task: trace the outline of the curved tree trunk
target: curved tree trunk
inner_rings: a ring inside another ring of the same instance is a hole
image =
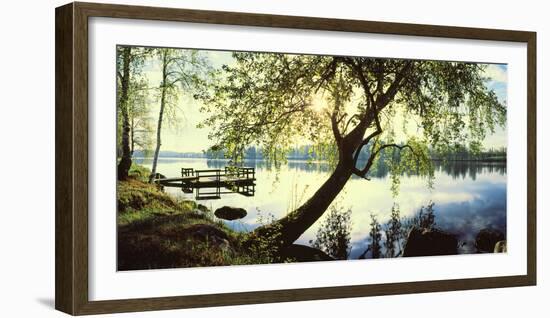
[[[303,233],[321,217],[344,187],[356,169],[354,156],[355,152],[361,150],[361,145],[366,130],[372,122],[373,118],[367,118],[359,123],[347,136],[342,137],[336,126],[333,126],[334,133],[337,141],[339,153],[339,161],[332,174],[313,195],[313,196],[300,207],[283,218],[268,225],[257,228],[253,233],[251,238],[258,237],[266,238],[277,247],[283,247],[288,246],[298,239]]]
[[[128,102],[128,94],[130,78],[130,69],[131,47],[125,47],[122,55],[123,65],[121,81],[121,86],[119,102],[119,106],[121,110],[122,122],[122,134],[121,138],[122,146],[122,156],[117,168],[117,174],[118,180],[124,180],[128,178],[128,173],[132,163],[131,157],[132,155],[130,150],[129,139],[130,128]]]
[[[371,154],[367,165],[359,171],[355,165],[361,149],[382,132],[380,121],[378,117],[381,110],[392,101],[400,88],[403,79],[411,70],[412,62],[407,62],[395,75],[392,82],[384,92],[384,85],[383,81],[384,77],[382,72],[377,85],[380,90],[379,95],[375,99],[360,65],[351,63],[352,71],[357,73],[365,92],[368,112],[361,115],[358,124],[348,133],[344,135],[340,130],[340,122],[343,118],[338,116],[341,106],[339,93],[335,90],[335,108],[330,117],[332,129],[339,152],[339,161],[333,173],[309,200],[300,207],[283,218],[268,225],[260,227],[251,234],[252,241],[257,237],[266,238],[277,248],[288,246],[296,240],[312,225],[321,217],[348,181],[353,173],[364,178],[370,169],[377,152]],[[375,123],[375,131],[365,137],[366,130]],[[348,121],[344,129],[346,133]]]
[[[254,235],[271,238],[277,241],[276,245],[287,246],[291,244],[295,241],[312,225],[320,218],[343,188],[351,176],[353,166],[349,163],[339,162],[334,171],[330,176],[308,201],[300,207],[283,218],[269,225],[261,227],[254,231]]]

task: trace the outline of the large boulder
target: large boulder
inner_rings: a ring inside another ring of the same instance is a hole
[[[455,236],[449,233],[437,229],[423,230],[414,226],[410,231],[408,235],[403,254],[404,257],[423,256],[450,255],[454,255],[458,254],[458,242]]]
[[[297,244],[293,244],[281,249],[279,253],[280,257],[284,259],[292,259],[297,262],[325,261],[336,260],[321,250],[308,246]]]
[[[477,235],[475,241],[475,246],[479,253],[493,253],[495,250],[496,243],[505,239],[504,234],[500,231],[496,229],[485,228],[480,231]]]
[[[246,210],[242,208],[228,207],[230,206],[223,206],[223,207],[216,209],[214,213],[215,216],[221,219],[229,220],[233,220],[240,219],[244,218],[247,214]]]

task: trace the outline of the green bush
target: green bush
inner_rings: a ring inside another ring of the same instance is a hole
[[[341,210],[336,206],[331,206],[329,211],[320,226],[316,234],[316,239],[312,242],[312,246],[323,251],[333,258],[343,260],[347,259],[351,250],[350,242],[352,225],[351,220],[351,209]]]

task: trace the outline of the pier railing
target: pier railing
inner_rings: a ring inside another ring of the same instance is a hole
[[[221,169],[208,169],[204,170],[193,170],[196,178],[196,199],[219,199],[221,196],[221,188],[222,184],[221,179]],[[203,190],[201,194],[201,189],[214,189],[214,191],[204,191]]]
[[[191,193],[195,192],[195,197],[197,200],[204,199],[219,199],[221,194],[232,193],[238,193],[245,196],[253,196],[255,193],[255,168],[251,167],[239,167],[229,166],[222,169],[202,169],[196,170],[192,168],[181,168],[181,178],[164,178],[155,180],[158,184],[167,187],[180,187],[184,193]]]

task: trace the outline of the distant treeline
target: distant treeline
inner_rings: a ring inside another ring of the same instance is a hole
[[[507,147],[502,147],[497,149],[491,148],[487,150],[475,152],[470,151],[465,148],[461,148],[448,152],[444,155],[439,154],[432,152],[431,156],[433,160],[440,161],[473,161],[496,162],[505,162],[507,157]]]
[[[486,150],[472,151],[464,147],[459,146],[448,150],[443,154],[442,154],[434,150],[430,150],[430,157],[435,161],[473,161],[496,162],[506,162],[507,150],[505,146],[497,149],[493,148],[490,148]],[[362,160],[367,160],[370,156],[370,152],[365,146],[358,157]],[[381,153],[381,158],[391,155],[394,149],[390,148],[386,148]]]
[[[290,160],[322,160],[321,156],[315,150],[315,146],[306,145],[304,146],[296,147],[290,150],[287,154],[286,158]],[[255,160],[253,159],[260,160],[265,159],[262,149],[252,146],[247,148],[244,152],[244,159]],[[226,152],[223,150],[214,150],[210,149],[204,152],[204,157],[210,159],[222,159],[226,158]]]
[[[207,158],[204,152],[186,152],[164,151],[160,151],[159,153],[159,157],[170,158]],[[150,151],[135,150],[133,153],[133,157],[136,158],[147,158],[152,157],[153,153],[154,152]]]
[[[225,150],[210,150],[199,152],[187,152],[165,151],[159,151],[159,157],[172,158],[195,158],[218,159],[227,159]],[[292,149],[287,155],[287,159],[294,160],[321,160],[312,146],[303,146]],[[264,157],[262,150],[256,147],[248,147],[244,154],[244,159],[253,160],[262,160]],[[144,158],[151,157],[153,152],[151,151],[135,150],[133,153],[133,157],[138,158]]]
[[[507,151],[505,146],[497,149],[491,148],[484,151],[472,152],[465,148],[459,148],[455,150],[449,151],[444,155],[439,154],[433,150],[430,155],[434,161],[476,161],[495,162],[506,161],[506,155]],[[188,152],[160,151],[159,157],[178,158],[195,158],[218,159],[225,159],[226,155],[224,150],[210,150],[199,152]],[[287,159],[292,160],[324,160],[317,153],[314,146],[308,145],[297,147],[290,150],[287,155]],[[253,160],[261,160],[265,158],[261,149],[253,146],[247,148],[244,153],[244,159]],[[138,158],[151,157],[151,152],[135,150],[133,156]],[[364,147],[359,156],[359,160],[368,160],[370,153],[368,147]],[[382,150],[381,156],[389,155],[393,150],[390,148]]]

